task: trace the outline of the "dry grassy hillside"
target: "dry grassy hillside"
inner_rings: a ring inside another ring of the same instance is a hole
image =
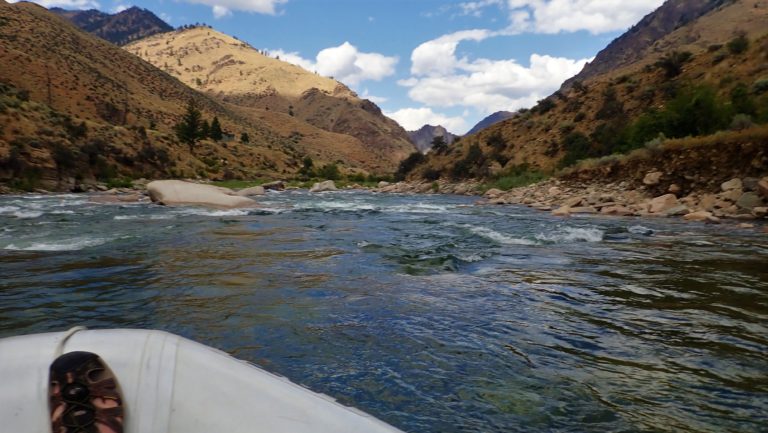
[[[269,123],[274,129],[285,132],[285,126],[281,116],[273,116],[275,112],[290,116],[326,131],[353,137],[359,144],[359,151],[350,153],[352,147],[348,146],[340,160],[367,160],[367,168],[380,172],[391,172],[400,160],[415,150],[405,131],[395,122],[385,117],[374,103],[361,99],[343,84],[263,54],[246,43],[207,27],[196,27],[146,38],[126,46],[126,50],[144,59],[196,89],[203,91],[228,103],[254,109],[266,120],[275,119],[278,123]],[[316,150],[320,153],[332,152],[336,142],[328,140],[325,151]]]
[[[743,124],[732,126],[740,128],[768,120],[768,3],[757,0],[727,2],[704,15],[650,43],[640,59],[581,81],[575,80],[530,110],[520,110],[517,116],[461,140],[460,144],[441,154],[433,155],[413,172],[412,176],[438,177],[483,177],[504,174],[524,167],[550,172],[577,159],[625,152],[637,147],[638,141],[650,126],[638,123],[653,123],[656,119],[679,114],[684,109],[694,114],[696,105],[713,99],[715,108],[730,116],[723,120],[730,124],[733,116],[750,110],[749,119],[739,118]],[[664,7],[682,7],[691,2],[684,0],[669,0]],[[693,131],[691,135],[706,135],[706,128],[699,125],[700,131]],[[749,101],[751,108],[747,110],[740,101]],[[645,35],[644,31],[633,30],[635,34]],[[626,34],[618,40],[627,43]]]
[[[30,3],[9,4],[1,2],[0,10],[0,83],[4,83],[0,138],[0,153],[7,157],[13,153],[48,186],[63,177],[90,178],[115,174],[130,176],[149,175],[214,177],[272,175],[295,172],[303,156],[292,149],[293,141],[266,127],[258,120],[234,111],[223,104],[197,92],[155,67],[109,43],[80,31],[64,20],[43,8]],[[238,136],[245,131],[251,138],[247,145],[234,141],[219,143],[203,142],[194,153],[177,142],[172,130],[191,99],[198,100],[205,118],[219,117],[224,130]],[[54,156],[57,148],[76,160],[65,167],[70,173],[50,169],[57,166]],[[150,155],[161,153],[161,157],[151,170],[134,162],[142,151]],[[87,134],[68,134],[67,125],[86,125]],[[86,158],[83,148],[99,141],[97,154]],[[111,167],[108,171],[91,167],[96,156],[104,159],[98,163]],[[0,178],[7,180],[15,170],[0,170]],[[8,159],[0,162],[7,168]]]

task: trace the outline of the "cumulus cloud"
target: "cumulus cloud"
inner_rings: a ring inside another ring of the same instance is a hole
[[[239,11],[273,15],[277,14],[277,7],[288,2],[288,0],[183,0],[189,3],[193,3],[207,5],[211,7],[215,18],[220,18],[231,15],[233,11]]]
[[[626,29],[637,22],[645,15],[661,5],[664,0],[634,0],[630,1],[620,0],[478,0],[459,3],[458,8],[462,15],[481,16],[484,9],[492,6],[501,8],[507,12],[510,26],[504,31],[511,34],[528,32],[552,34],[563,32],[573,32],[583,30],[596,34]]]
[[[508,0],[508,6],[516,18],[511,22],[514,30],[528,31],[532,30],[538,33],[549,33],[570,32],[585,30],[595,34],[626,29],[637,22],[644,16],[662,4],[664,0],[635,0],[631,1],[619,0]]]
[[[502,60],[456,58],[455,52],[460,41],[467,40],[479,40],[498,35],[485,30],[460,32],[447,35],[420,45],[412,53],[412,77],[398,81],[399,85],[409,88],[408,94],[411,99],[429,106],[444,107],[464,106],[473,108],[482,113],[489,113],[500,110],[512,110],[533,105],[536,101],[550,94],[560,86],[563,81],[579,72],[589,59],[578,60],[537,54],[530,55],[528,67],[512,59]]]
[[[385,115],[395,120],[407,130],[412,131],[420,129],[423,126],[428,124],[433,126],[440,125],[453,132],[460,131],[467,131],[466,121],[460,116],[452,117],[439,113],[434,112],[431,108],[421,107],[423,108],[406,108],[398,110],[394,112],[387,112]]]
[[[113,13],[119,13],[131,7],[130,5],[121,4],[117,4],[112,10]]]
[[[34,2],[42,6],[47,8],[56,7],[60,7],[66,9],[98,9],[100,6],[98,2],[94,0],[35,0]],[[15,3],[22,0],[9,0],[10,3]]]
[[[366,80],[378,81],[395,73],[395,67],[398,61],[398,57],[390,57],[382,54],[362,52],[349,42],[345,42],[337,47],[332,47],[321,50],[313,61],[302,57],[297,52],[286,52],[282,50],[271,50],[272,54],[280,55],[280,59],[300,66],[310,71],[314,71],[325,76],[330,76],[350,86],[355,86]]]

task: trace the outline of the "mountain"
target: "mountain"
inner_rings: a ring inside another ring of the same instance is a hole
[[[195,27],[145,38],[127,45],[125,49],[172,75],[193,88],[255,114],[276,130],[288,133],[295,126],[286,124],[285,118],[291,118],[293,123],[302,122],[324,131],[349,137],[361,146],[363,153],[357,157],[372,160],[369,169],[380,172],[393,172],[399,161],[415,150],[405,130],[394,121],[386,117],[374,103],[360,98],[342,83],[310,72],[298,66],[273,58],[243,42],[207,27]]]
[[[297,171],[305,155],[297,150],[296,137],[288,137],[274,131],[259,119],[198,92],[144,61],[112,44],[81,31],[62,18],[33,3],[22,2],[11,4],[0,1],[0,181],[23,181],[29,187],[40,186],[62,189],[74,179],[106,179],[122,177],[244,177],[271,176]],[[204,118],[210,120],[218,116],[223,129],[238,137],[246,132],[249,143],[231,140],[218,143],[206,140],[191,148],[178,142],[173,130],[191,100],[196,100]],[[332,143],[336,136],[323,138],[322,143]]]
[[[424,162],[412,172],[411,177],[448,177],[457,178],[498,176],[523,170],[538,170],[550,173],[586,158],[620,159],[619,155],[650,148],[667,138],[704,136],[733,128],[741,129],[768,122],[768,3],[751,0],[719,1],[669,0],[606,48],[583,71],[559,90],[530,109],[519,110],[517,115],[464,138],[445,152],[430,153]],[[707,155],[701,154],[701,167],[717,168],[706,162]],[[658,154],[648,151],[650,159]]]
[[[456,140],[457,136],[447,131],[444,127],[440,126],[425,125],[417,131],[409,131],[408,134],[411,140],[416,146],[416,147],[420,152],[425,153],[431,150],[433,139],[437,137],[443,137],[446,144],[450,145]]]
[[[160,33],[172,31],[172,27],[147,9],[142,9],[135,6],[114,14],[109,14],[96,10],[75,11],[52,7],[51,11],[69,20],[75,25],[87,32],[118,45],[123,45],[132,41]]]
[[[566,82],[566,86],[574,81],[583,80],[629,65],[642,59],[648,55],[650,51],[662,51],[670,47],[664,45],[663,38],[677,29],[685,26],[713,10],[732,0],[679,0],[666,2],[655,11],[645,16],[641,21],[611,43],[597,54],[594,60],[585,66],[581,72]]]
[[[507,119],[514,117],[515,113],[507,111],[500,111],[493,113],[480,121],[473,128],[468,131],[466,135],[474,134],[490,126]]]

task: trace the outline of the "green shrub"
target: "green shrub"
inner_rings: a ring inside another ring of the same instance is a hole
[[[749,40],[743,32],[737,36],[733,39],[727,43],[727,47],[730,53],[735,54],[741,54],[747,51],[749,47]]]
[[[418,166],[424,162],[426,158],[421,152],[416,151],[410,154],[407,158],[400,162],[398,169],[395,174],[395,180],[399,181],[404,180],[406,176]]]
[[[732,120],[730,125],[730,129],[733,130],[738,131],[750,128],[755,125],[752,120],[752,117],[746,114],[740,113],[734,116]]]
[[[591,151],[591,144],[588,138],[581,132],[573,132],[564,137],[562,142],[562,146],[565,151],[565,155],[559,163],[560,167],[567,167],[582,159],[589,158]]]
[[[655,63],[656,66],[664,71],[666,77],[671,79],[679,75],[682,71],[683,65],[689,61],[693,53],[687,52],[672,51]]]
[[[317,173],[318,177],[328,180],[339,180],[341,176],[339,169],[335,163],[331,163],[325,165],[319,169]]]
[[[759,78],[755,80],[752,86],[752,89],[755,94],[760,94],[765,92],[768,91],[768,76],[764,76]]]

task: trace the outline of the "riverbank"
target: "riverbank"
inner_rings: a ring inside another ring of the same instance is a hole
[[[565,217],[576,214],[596,214],[610,216],[659,217],[681,217],[685,220],[718,223],[726,219],[741,221],[745,226],[753,222],[766,219],[768,215],[768,178],[734,178],[720,184],[717,191],[693,191],[683,196],[679,187],[673,183],[659,195],[658,190],[660,171],[646,174],[641,187],[634,187],[625,181],[608,183],[594,182],[589,183],[557,179],[549,179],[539,183],[506,191],[491,189],[485,192],[481,204],[500,205],[524,205],[542,211]],[[385,193],[439,193],[469,195],[478,194],[480,182],[471,181],[462,183],[422,182],[405,182],[381,186],[374,191]]]

